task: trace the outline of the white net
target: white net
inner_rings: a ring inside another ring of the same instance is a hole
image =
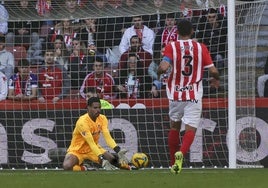
[[[238,153],[237,158],[238,159],[237,164],[244,166],[253,165],[258,165],[260,164],[258,159],[261,134],[262,134],[258,126],[256,115],[255,97],[256,89],[256,73],[257,45],[259,29],[259,24],[261,19],[261,15],[256,18],[256,14],[260,14],[262,14],[266,5],[263,1],[263,3],[256,3],[252,4],[250,3],[237,5],[236,10],[237,17],[236,28],[236,56],[239,58],[236,58],[236,70],[240,73],[236,75],[237,77],[236,85],[237,91],[237,102],[238,100],[237,117],[238,121],[237,126],[238,137],[237,138],[237,149]]]
[[[9,14],[8,25],[8,30],[5,34],[6,38],[6,49],[14,54],[16,66],[21,58],[27,58],[31,64],[31,71],[37,75],[44,74],[40,71],[44,63],[44,53],[48,46],[53,46],[56,50],[56,43],[61,43],[65,45],[65,49],[61,49],[59,54],[55,49],[54,59],[67,69],[66,73],[71,79],[62,86],[65,90],[64,97],[57,102],[53,102],[51,97],[44,102],[34,99],[30,101],[11,100],[12,96],[0,102],[0,168],[44,168],[61,167],[66,150],[69,146],[73,128],[78,117],[86,111],[86,100],[83,96],[84,91],[92,89],[92,83],[87,84],[81,94],[79,90],[87,74],[92,72],[94,60],[96,56],[101,57],[105,64],[105,71],[115,79],[113,85],[126,85],[125,69],[126,59],[120,60],[119,46],[125,30],[132,25],[132,16],[142,16],[145,25],[152,30],[154,37],[159,37],[156,33],[164,27],[167,15],[172,16],[177,20],[184,18],[191,19],[195,28],[195,33],[193,37],[206,44],[212,53],[214,62],[220,71],[222,85],[220,89],[214,90],[208,87],[208,74],[204,79],[204,108],[201,121],[194,142],[188,155],[185,159],[185,166],[201,167],[228,166],[228,149],[227,145],[228,117],[227,100],[228,96],[227,83],[227,14],[226,1],[190,0],[176,0],[164,1],[162,8],[156,8],[153,1],[134,1],[133,5],[126,4],[133,1],[90,1],[86,0],[74,1],[57,1],[40,0],[36,1],[28,1],[28,5],[23,5],[18,1],[4,1],[4,6]],[[169,167],[169,157],[167,138],[169,129],[168,102],[165,96],[164,87],[159,90],[157,97],[152,97],[151,90],[153,74],[147,77],[143,76],[139,79],[148,84],[140,84],[146,92],[140,92],[139,96],[128,93],[120,94],[115,90],[108,100],[115,109],[102,111],[108,117],[112,135],[120,146],[129,150],[128,157],[137,151],[146,153],[149,157],[151,167]],[[237,2],[236,9],[236,47],[237,57],[236,61],[237,75],[237,117],[238,137],[237,141],[238,155],[238,165],[250,164],[259,165],[260,157],[258,159],[259,135],[256,130],[255,113],[255,81],[256,43],[260,20],[265,6],[265,0],[256,2]],[[145,53],[139,54],[139,58],[144,64],[141,75],[146,75],[152,60],[157,64],[160,60],[160,50],[163,44],[161,37],[155,40],[151,51],[155,54]],[[96,81],[96,89],[105,97],[103,84]],[[218,19],[216,28],[211,27],[208,19]],[[95,45],[95,56],[91,54],[90,45]],[[85,20],[92,20],[88,27]],[[97,5],[96,2],[105,2],[102,9],[101,3]],[[16,87],[9,87],[15,93]],[[26,30],[24,34],[20,34],[21,30]],[[45,83],[41,83],[38,87],[43,87]],[[74,49],[78,43],[80,48]]]

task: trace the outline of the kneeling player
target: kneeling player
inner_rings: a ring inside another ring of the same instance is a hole
[[[129,169],[127,157],[125,155],[127,151],[119,147],[111,136],[108,127],[108,121],[105,115],[100,114],[101,109],[101,105],[99,97],[92,97],[88,99],[87,106],[87,113],[79,117],[73,132],[71,143],[68,149],[64,160],[63,165],[64,170],[82,171],[88,169],[82,165],[84,160],[89,160],[93,162],[98,163],[106,170],[113,170],[117,168],[115,167]],[[100,146],[99,141],[101,131],[108,146],[113,149],[116,153],[115,155],[110,153]]]

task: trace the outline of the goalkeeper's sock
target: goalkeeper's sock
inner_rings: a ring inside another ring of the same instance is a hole
[[[122,164],[118,164],[120,165],[120,169],[129,170],[131,170],[131,166],[130,165],[125,163],[120,163]]]
[[[187,130],[184,135],[182,140],[182,144],[180,150],[183,154],[183,156],[185,156],[189,150],[193,141],[195,136],[195,132],[192,130]]]
[[[73,171],[85,171],[86,169],[86,167],[84,166],[76,165],[74,166],[73,167]]]
[[[172,166],[174,164],[175,160],[175,155],[174,157],[175,153],[179,150],[179,143],[180,145],[179,136],[179,131],[178,131],[174,129],[170,129],[169,133],[168,134],[168,143],[170,155],[170,165]]]

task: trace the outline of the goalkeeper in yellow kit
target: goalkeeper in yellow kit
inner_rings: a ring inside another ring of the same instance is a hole
[[[63,163],[63,169],[66,170],[81,171],[88,170],[82,164],[84,160],[89,160],[93,162],[98,163],[106,170],[113,170],[117,168],[128,168],[128,160],[125,155],[127,151],[119,147],[111,136],[108,127],[108,121],[105,115],[100,114],[101,109],[101,105],[99,97],[92,97],[88,99],[87,106],[87,113],[79,117],[72,135],[72,139]],[[115,155],[107,151],[99,145],[100,132],[102,133],[106,142],[109,147],[113,149],[116,153]]]

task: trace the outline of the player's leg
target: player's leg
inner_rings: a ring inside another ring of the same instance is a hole
[[[188,103],[185,107],[184,111],[184,115],[182,118],[183,123],[184,121],[185,127],[185,132],[182,139],[182,142],[180,150],[183,154],[185,156],[189,150],[194,139],[196,130],[199,124],[202,110],[202,102],[200,99],[199,101],[193,102],[188,102]]]
[[[177,121],[177,122],[171,120],[170,123],[170,129],[168,135],[168,144],[170,156],[170,164],[173,165],[175,161],[175,152],[179,150],[180,139],[179,137],[180,133],[181,121]]]
[[[66,154],[63,164],[63,168],[64,170],[81,171],[94,170],[94,168],[88,167],[84,165],[82,165],[82,163],[86,158],[86,154],[80,154],[72,152],[70,154],[70,152]]]
[[[171,169],[171,172],[176,174],[180,172],[182,169],[183,158],[188,152],[189,151],[194,139],[196,130],[198,126],[200,119],[202,108],[202,104],[201,99],[200,101],[194,102],[187,102],[187,104],[184,108],[184,114],[182,118],[183,123],[184,121],[185,127],[185,132],[182,138],[182,142],[181,145],[180,150],[175,153],[175,162]]]
[[[180,150],[182,153],[184,157],[188,152],[193,142],[195,136],[196,128],[191,126],[192,125],[185,125],[185,132],[182,138],[182,143],[180,149]]]
[[[78,157],[73,154],[67,153],[64,159],[63,165],[63,169],[66,170],[74,170],[78,167],[75,166],[77,166],[81,167],[79,165],[79,161]]]
[[[175,101],[174,102],[170,101],[169,106],[170,127],[170,129],[168,135],[168,144],[170,156],[170,164],[173,165],[175,161],[175,157],[174,154],[179,150],[180,140],[180,139],[181,119],[183,114],[180,112],[183,112],[184,103]]]

